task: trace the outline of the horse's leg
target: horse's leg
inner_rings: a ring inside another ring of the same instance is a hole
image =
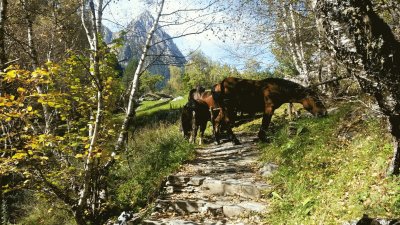
[[[220,109],[219,112],[217,116],[214,115],[214,112],[212,112],[212,114],[213,120],[212,118],[213,129],[214,137],[216,144],[220,145],[220,138],[219,136],[220,132],[220,128],[223,117],[223,113]]]
[[[192,130],[191,139],[189,140],[191,143],[195,143],[196,139],[197,132],[197,128],[196,113],[194,110],[192,113]]]
[[[193,130],[193,142],[191,143],[196,143],[196,140],[199,126],[196,124]]]
[[[264,112],[262,122],[258,136],[261,141],[267,141],[266,132],[270,124],[271,120],[274,110],[274,108],[273,107],[268,105],[267,107],[266,105]]]
[[[206,129],[207,121],[206,121],[200,125],[200,136],[199,145],[202,145],[203,144],[203,140],[205,129]]]
[[[236,145],[242,144],[240,142],[235,135],[232,130],[233,124],[234,126],[235,118],[235,113],[237,113],[233,110],[227,110],[227,113],[225,117],[225,122],[227,126],[227,132],[230,140]]]

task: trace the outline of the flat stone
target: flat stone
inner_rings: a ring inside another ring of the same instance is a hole
[[[164,220],[166,219],[158,221],[154,220],[146,220],[142,221],[142,224],[145,225],[198,225],[198,223],[190,221],[180,220]]]
[[[210,203],[206,203],[202,209],[201,213],[207,213],[213,215],[211,216],[216,216],[224,214],[223,213],[223,206],[219,205],[220,204]]]
[[[204,180],[205,180],[205,177],[197,176],[192,176],[194,177],[190,177],[190,180],[186,183],[189,185],[198,186],[202,185]]]
[[[265,204],[256,202],[242,202],[237,205],[246,209],[246,210],[260,213],[264,212],[266,209],[267,208]]]
[[[218,195],[223,195],[224,193],[224,183],[220,180],[219,180],[208,179],[204,180],[202,187],[203,190],[209,194]]]
[[[268,163],[264,164],[262,168],[261,167],[259,171],[262,177],[268,177],[272,175],[274,171],[275,172],[278,168],[278,165],[271,163]]]
[[[176,186],[180,185],[178,186],[183,186],[187,184],[190,180],[190,177],[182,176],[176,176],[172,175],[168,177],[168,181],[167,181],[166,185]]]
[[[240,191],[239,195],[242,197],[245,197],[253,199],[259,198],[261,195],[261,193],[259,189],[256,185],[246,184],[244,184],[240,186]]]
[[[227,206],[223,206],[223,214],[228,217],[234,217],[239,216],[245,212],[246,210],[244,208],[237,205],[225,205]]]
[[[176,212],[183,215],[187,214],[200,212],[202,207],[206,204],[204,201],[188,200],[158,200],[157,203],[156,208],[160,211],[171,211]]]

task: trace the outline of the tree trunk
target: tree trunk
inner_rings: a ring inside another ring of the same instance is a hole
[[[103,89],[102,79],[100,71],[100,64],[99,33],[101,27],[103,4],[102,0],[97,0],[97,7],[96,9],[93,0],[89,0],[90,19],[88,22],[85,17],[86,2],[82,0],[82,14],[81,18],[91,50],[90,57],[90,74],[93,79],[93,85],[97,90],[96,98],[97,103],[95,116],[91,115],[94,120],[93,123],[89,123],[89,131],[88,133],[90,140],[87,157],[84,166],[84,174],[82,188],[80,191],[78,203],[75,212],[75,219],[78,224],[85,224],[84,211],[89,210],[89,217],[93,220],[99,216],[97,207],[90,207],[99,200],[94,197],[89,203],[88,201],[93,194],[97,192],[95,181],[98,174],[95,174],[96,160],[95,161],[93,152],[97,143],[100,128],[102,124],[102,120],[104,108]]]
[[[393,33],[390,26],[376,13],[370,0],[349,0],[345,1],[316,1],[317,14],[323,22],[327,37],[331,39],[335,49],[337,58],[343,61],[351,67],[357,67],[361,66],[365,71],[365,77],[355,75],[363,90],[375,98],[383,114],[388,117],[390,126],[390,131],[394,139],[394,155],[389,170],[391,174],[399,174],[400,162],[400,150],[399,146],[400,136],[400,49],[400,43],[396,38]],[[346,32],[341,33],[333,26],[333,22],[341,24]],[[337,43],[344,38],[353,45],[342,46]]]
[[[164,5],[164,0],[161,0],[158,12],[152,27],[147,36],[146,42],[142,53],[130,87],[130,91],[127,110],[126,109],[126,114],[121,128],[117,142],[115,146],[115,152],[117,152],[121,149],[127,138],[128,126],[135,115],[135,106],[134,108],[135,100],[135,95],[139,87],[138,88],[140,74],[141,74],[144,67],[145,60],[147,56],[147,53],[150,47],[154,32],[156,31],[161,15]],[[115,153],[112,154],[115,155]]]
[[[7,58],[5,50],[5,23],[7,19],[7,7],[8,3],[7,0],[0,0],[0,72],[1,72],[6,68]],[[1,74],[0,77],[0,96],[2,96],[4,90],[3,89],[3,80]]]
[[[308,85],[308,68],[307,64],[305,60],[303,46],[301,41],[297,41],[299,40],[297,32],[297,28],[296,21],[294,15],[294,11],[292,3],[289,3],[288,10],[284,5],[283,10],[283,20],[282,24],[284,28],[285,32],[286,39],[287,39],[292,60],[296,69],[299,73],[300,81],[303,85]],[[287,22],[285,21],[286,17],[290,19],[290,28]]]
[[[25,21],[27,25],[27,31],[28,47],[29,55],[32,61],[32,69],[34,70],[38,68],[39,64],[39,60],[34,40],[33,21],[32,10],[29,6],[27,0],[22,0],[22,5],[25,12]],[[50,127],[51,115],[48,105],[42,103],[43,113],[45,121],[44,133],[46,134],[50,133],[51,129]],[[37,84],[36,87],[37,92],[41,95],[45,94],[45,92],[41,84]]]
[[[5,49],[5,23],[7,19],[7,7],[8,3],[7,0],[1,0],[0,3],[0,71],[1,71],[6,67],[7,59]],[[0,81],[0,90],[1,88],[1,82],[3,81]]]

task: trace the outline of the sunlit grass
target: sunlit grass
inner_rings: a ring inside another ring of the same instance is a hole
[[[112,180],[116,188],[115,193],[117,202],[122,205],[128,208],[137,207],[144,207],[147,202],[151,202],[158,191],[163,180],[168,175],[177,170],[184,161],[193,158],[194,154],[194,146],[184,139],[179,130],[178,124],[159,124],[153,126],[141,128],[130,138],[126,153],[121,158],[120,162]]]
[[[400,214],[400,191],[398,178],[385,176],[392,152],[391,138],[385,127],[386,123],[381,118],[371,117],[368,112],[360,107],[346,105],[340,107],[339,111],[326,118],[303,118],[295,121],[295,134],[288,135],[289,122],[276,120],[277,128],[270,136],[271,142],[266,144],[260,144],[263,154],[262,161],[275,163],[279,165],[279,170],[268,180],[274,188],[268,192],[270,208],[266,223],[271,224],[338,224],[359,218],[365,213],[374,217],[383,217],[394,218]]]

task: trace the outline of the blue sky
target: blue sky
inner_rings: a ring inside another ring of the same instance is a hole
[[[241,42],[232,40],[233,34],[227,33],[225,40],[223,41],[218,37],[214,35],[211,31],[208,31],[203,33],[184,37],[173,40],[185,56],[191,51],[199,49],[200,50],[214,61],[218,61],[222,64],[228,64],[236,67],[240,70],[243,69],[246,59],[240,58],[243,53],[235,54],[240,57],[233,56],[227,49],[231,51],[236,48],[242,46]],[[139,15],[145,10],[150,11],[154,15],[155,7],[149,7],[141,0],[119,0],[116,2],[112,2],[105,11],[103,23],[113,31],[121,30],[131,21]],[[171,12],[191,4],[195,1],[166,0],[166,4],[164,8],[164,13]],[[259,56],[255,59],[261,62],[263,67],[268,67],[274,62],[272,54],[268,54],[263,56],[264,57]],[[173,28],[167,27],[165,30],[172,36],[173,36],[180,31],[186,27],[173,26]],[[265,46],[260,46],[260,48],[265,48]],[[222,17],[224,15],[218,15],[218,16]],[[195,17],[198,15],[192,15]]]

